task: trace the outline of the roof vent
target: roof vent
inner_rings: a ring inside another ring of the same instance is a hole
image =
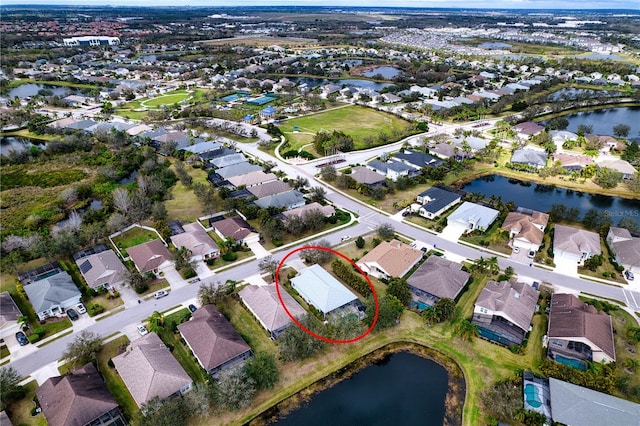
[[[516,292],[514,295],[515,298],[518,299],[520,298],[520,293]]]

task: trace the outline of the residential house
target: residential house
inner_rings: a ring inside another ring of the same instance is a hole
[[[4,339],[8,336],[14,335],[20,328],[17,320],[22,314],[12,297],[7,291],[0,293],[0,339]]]
[[[544,167],[546,165],[547,157],[546,152],[542,151],[535,150],[529,149],[518,149],[514,151],[510,161],[511,163],[528,165],[528,166],[539,169]]]
[[[293,322],[285,310],[283,303],[291,316],[298,318],[306,313],[294,298],[281,287],[280,290],[281,304],[275,285],[260,286],[250,285],[241,289],[238,294],[243,303],[254,316],[266,331],[270,334],[271,338],[275,339]]]
[[[299,217],[303,218],[308,212],[317,211],[321,212],[324,217],[330,217],[335,214],[335,210],[333,206],[329,205],[324,206],[316,202],[314,202],[309,204],[283,212],[282,216],[284,220],[294,217]]]
[[[476,230],[483,231],[489,228],[498,216],[500,211],[494,209],[469,202],[464,202],[461,206],[456,209],[452,214],[447,217],[447,225],[455,225],[463,228],[465,234]]]
[[[197,155],[217,150],[223,147],[222,143],[210,141],[203,141],[205,142],[196,143],[192,145],[183,148],[183,150],[191,153]],[[230,149],[230,153],[234,152]]]
[[[568,141],[574,140],[574,141],[578,139],[578,134],[564,130],[553,130],[548,133],[556,144],[562,144]]]
[[[218,311],[214,305],[205,305],[194,312],[192,318],[186,322],[178,325],[178,330],[200,364],[209,374],[214,375],[221,371],[230,367],[239,365],[252,355],[251,349],[233,327],[229,321]]]
[[[511,283],[507,281],[498,282],[488,281],[479,296],[474,307],[472,323],[477,325],[480,336],[507,346],[516,345],[521,345],[530,328],[531,321],[538,301],[539,292],[527,284],[519,282]]]
[[[273,182],[277,180],[277,176],[272,173],[266,173],[261,170],[257,170],[246,174],[235,176],[230,177],[226,180],[236,188],[243,187],[249,188],[257,186],[261,186],[265,183]]]
[[[401,162],[392,160],[385,162],[375,160],[368,163],[367,167],[375,172],[379,173],[383,175],[387,178],[395,181],[402,176],[406,177],[415,174],[415,169]]]
[[[120,426],[128,424],[113,396],[109,392],[100,374],[96,369],[93,364],[89,363],[67,375],[48,378],[35,392],[45,417],[49,426]]]
[[[612,324],[611,317],[603,312],[599,312],[596,308],[581,301],[575,295],[554,293],[551,298],[548,331],[548,357],[557,362],[581,369],[586,369],[585,361],[596,362],[615,362],[616,358]]]
[[[580,264],[593,256],[601,253],[600,235],[594,232],[561,225],[556,225],[554,231],[553,249],[554,255],[554,259],[564,260]]]
[[[429,306],[433,306],[437,300],[443,298],[456,299],[469,280],[471,274],[462,270],[462,265],[435,255],[431,255],[427,259],[407,280],[409,288],[413,295],[413,298],[419,309]]]
[[[338,309],[353,304],[358,300],[357,296],[320,266],[315,264],[303,270],[296,276],[291,279],[292,286],[306,302],[312,305],[319,310],[325,315]]]
[[[621,151],[624,147],[624,145],[613,137],[608,135],[599,135],[589,134],[584,136],[589,141],[598,143],[603,147],[599,150],[602,152],[607,153],[612,150],[616,150]]]
[[[149,272],[158,273],[160,269],[169,266],[171,263],[172,256],[161,240],[153,240],[142,244],[131,247],[126,250],[138,271],[142,274]]]
[[[228,238],[234,241],[246,243],[247,244],[260,241],[260,236],[245,220],[238,216],[214,222],[212,224],[217,235],[224,240]]]
[[[568,425],[594,426],[607,425],[637,425],[640,417],[640,404],[589,389],[550,377],[549,379],[550,409],[552,417],[554,423]]]
[[[605,161],[598,163],[598,168],[608,168],[616,171],[621,173],[623,180],[627,180],[632,176],[637,173],[636,169],[631,164],[624,160],[615,160],[611,161]]]
[[[198,222],[183,225],[184,232],[171,237],[172,244],[177,248],[183,247],[187,249],[190,255],[190,261],[203,261],[212,258],[217,258],[220,254],[220,250],[215,242],[207,233],[203,226]]]
[[[471,136],[460,138],[452,138],[450,141],[454,146],[458,148],[460,154],[465,155],[463,151],[462,147],[466,144],[471,150],[473,152],[483,149],[489,144],[489,140],[477,137]],[[471,156],[468,153],[467,156]]]
[[[422,204],[418,211],[419,215],[429,219],[434,219],[440,216],[447,210],[461,201],[461,197],[459,194],[436,187],[431,187],[417,196],[417,202]]]
[[[289,190],[289,191],[276,194],[257,199],[253,202],[259,207],[265,209],[270,207],[281,208],[288,210],[304,206],[306,201],[302,193],[297,190]]]
[[[381,185],[385,183],[385,176],[379,173],[377,173],[365,167],[361,166],[357,166],[352,169],[351,177],[358,183],[363,185],[372,186]]]
[[[226,167],[245,162],[247,162],[247,158],[243,154],[234,152],[234,153],[227,155],[214,158],[209,161],[215,168],[221,168]]]
[[[255,171],[262,170],[262,167],[252,164],[248,162],[243,162],[226,167],[220,168],[214,172],[223,179],[228,179],[232,177],[247,174]]]
[[[412,167],[415,169],[419,170],[425,167],[437,167],[443,164],[442,160],[438,158],[420,151],[408,150],[408,149],[395,154],[394,158],[399,161]]]
[[[139,408],[155,397],[163,399],[176,395],[182,395],[190,390],[192,385],[192,380],[175,358],[169,349],[161,340],[156,333],[151,332],[131,342],[126,351],[112,358],[113,364]]]
[[[74,306],[80,302],[81,293],[76,286],[71,276],[65,271],[55,264],[50,264],[45,267],[46,271],[32,278],[20,279],[23,285],[28,298],[32,305],[36,314],[40,320],[44,320],[49,317],[59,316],[63,314],[65,310]]]
[[[627,270],[632,272],[634,274],[640,274],[640,238],[632,236],[630,232],[624,228],[614,227],[610,227],[607,237],[607,241],[614,254],[616,262]]]
[[[356,263],[366,274],[379,278],[389,279],[393,277],[402,277],[408,273],[422,258],[423,254],[420,250],[413,248],[395,239],[390,242],[383,241],[364,256]]]
[[[74,260],[87,284],[91,289],[97,289],[101,287],[117,290],[124,282],[127,271],[123,263],[113,250],[109,249],[106,245],[99,245],[87,251],[87,250],[74,254]]]
[[[532,121],[527,121],[529,122],[524,122],[516,125],[512,128],[521,139],[527,139],[532,136],[536,135],[542,132],[546,128]]]
[[[277,194],[291,190],[293,188],[287,183],[277,179],[272,181],[264,182],[261,184],[248,187],[247,186],[247,190],[256,198],[261,198]]]
[[[516,211],[508,213],[501,227],[509,232],[512,247],[518,247],[526,251],[532,250],[537,251],[542,243],[544,235],[544,231],[547,225],[549,218],[548,214],[519,207]]]
[[[593,160],[591,156],[573,154],[561,153],[557,153],[553,155],[553,162],[560,162],[561,167],[568,171],[578,171],[587,166],[593,164]]]

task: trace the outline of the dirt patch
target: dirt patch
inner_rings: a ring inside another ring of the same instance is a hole
[[[267,410],[247,424],[255,426],[271,424],[307,402],[316,394],[333,386],[341,381],[346,379],[368,366],[372,365],[397,352],[408,352],[433,361],[437,363],[447,370],[448,376],[448,388],[445,400],[445,410],[444,425],[462,425],[462,417],[466,388],[465,380],[461,369],[453,360],[434,350],[417,344],[403,342],[389,344],[362,357],[341,369],[318,381]]]

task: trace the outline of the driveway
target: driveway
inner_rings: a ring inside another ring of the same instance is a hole
[[[173,266],[160,270],[164,273],[164,277],[170,285],[172,290],[174,290],[185,286],[188,284],[186,280],[185,281]]]
[[[252,251],[255,255],[257,259],[263,258],[269,256],[271,253],[264,248],[259,242],[254,242],[246,244],[248,245],[248,246]]]
[[[460,237],[464,233],[465,229],[464,225],[454,223],[445,227],[441,233],[440,237],[449,241],[457,242]]]
[[[577,264],[574,260],[564,258],[560,256],[554,256],[554,262],[556,265],[554,272],[562,274],[571,276],[578,277]]]

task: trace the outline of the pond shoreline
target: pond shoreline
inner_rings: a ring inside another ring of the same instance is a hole
[[[461,367],[451,358],[436,350],[417,343],[405,342],[395,342],[386,345],[360,357],[352,362],[284,399],[257,415],[247,424],[255,426],[272,424],[298,408],[317,394],[332,387],[342,381],[349,378],[363,369],[399,352],[407,352],[434,362],[446,370],[448,375],[447,392],[445,398],[445,411],[443,424],[449,426],[461,425],[464,405],[466,398],[466,382]]]

